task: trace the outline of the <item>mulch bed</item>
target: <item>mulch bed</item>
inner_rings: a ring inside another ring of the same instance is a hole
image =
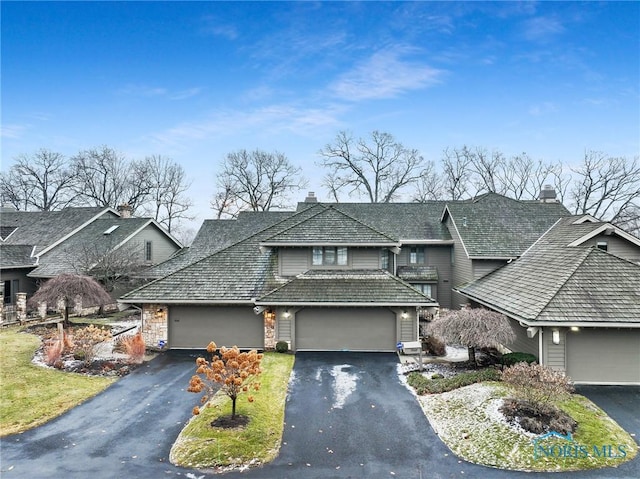
[[[231,415],[228,415],[219,417],[213,421],[212,420],[211,426],[215,427],[228,429],[237,428],[243,428],[249,423],[250,419],[248,416],[240,415],[236,415],[236,417],[232,419]]]

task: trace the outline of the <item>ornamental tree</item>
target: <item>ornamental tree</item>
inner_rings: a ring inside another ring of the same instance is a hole
[[[503,315],[486,309],[466,307],[460,310],[449,310],[443,313],[429,325],[427,329],[430,334],[439,338],[450,344],[459,344],[468,348],[469,361],[476,366],[475,347],[494,347],[512,342],[515,338],[515,334],[507,317]]]
[[[197,358],[196,362],[197,366],[196,374],[192,376],[187,391],[195,393],[204,393],[201,399],[201,404],[206,404],[217,390],[222,390],[232,401],[232,420],[236,419],[236,400],[241,393],[246,393],[251,389],[256,391],[260,389],[260,383],[255,380],[261,372],[260,366],[263,355],[254,350],[247,352],[241,352],[237,346],[230,348],[223,347],[219,348],[212,340],[207,347],[207,352],[212,355],[210,361],[202,357]],[[197,405],[193,410],[193,415],[200,414],[200,409]],[[247,398],[249,402],[253,402],[253,396],[249,395]]]

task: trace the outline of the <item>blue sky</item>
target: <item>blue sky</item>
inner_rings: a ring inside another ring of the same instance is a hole
[[[106,144],[135,159],[154,154],[167,155],[182,165],[193,182],[191,193],[199,221],[212,215],[209,204],[219,166],[226,153],[243,148],[281,151],[303,169],[318,197],[327,199],[321,188],[317,152],[342,129],[361,137],[375,129],[391,133],[401,142],[437,162],[445,148],[465,145],[499,149],[508,155],[526,152],[532,157],[569,164],[579,162],[586,148],[631,157],[640,152],[640,2],[590,2],[492,3],[387,2],[99,2],[2,2],[2,171],[9,168],[15,156],[45,147],[70,156],[83,149]]]

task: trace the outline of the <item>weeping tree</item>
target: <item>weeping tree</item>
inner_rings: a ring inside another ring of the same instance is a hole
[[[503,344],[508,344],[515,339],[515,334],[508,319],[505,315],[481,308],[472,308],[466,307],[460,310],[448,310],[444,312],[428,326],[427,332],[432,335],[450,344],[459,344],[468,348],[469,360],[473,365],[477,365],[475,351],[476,347],[497,347]]]
[[[69,325],[69,310],[76,305],[76,301],[81,300],[85,305],[86,303],[103,306],[113,301],[112,299],[99,282],[89,276],[65,273],[49,280],[43,284],[29,300],[28,303],[31,307],[37,307],[39,303],[57,304],[59,300],[62,300],[64,309],[64,321],[65,325]]]

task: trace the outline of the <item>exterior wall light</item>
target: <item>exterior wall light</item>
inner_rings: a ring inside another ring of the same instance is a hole
[[[560,344],[560,332],[558,329],[554,329],[553,331],[552,329],[552,340],[553,344]]]
[[[401,315],[402,319],[406,319],[408,318],[408,314],[407,311],[403,311]]]
[[[581,329],[577,326],[573,326],[569,329],[573,332],[577,332]]]
[[[287,309],[283,314],[284,318],[289,318],[291,315],[289,311]]]

